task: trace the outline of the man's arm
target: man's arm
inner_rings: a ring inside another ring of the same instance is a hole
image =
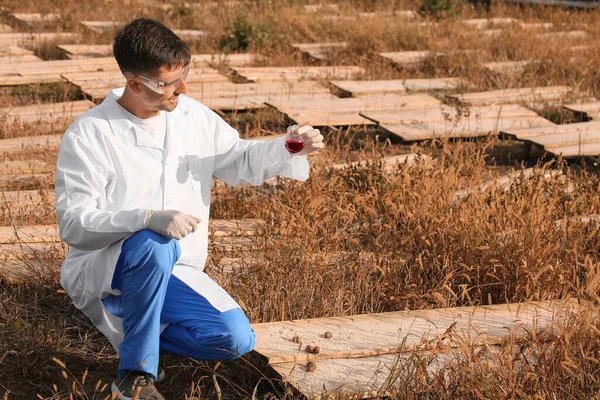
[[[106,172],[93,149],[84,139],[73,131],[69,130],[65,134],[62,141],[56,168],[56,209],[61,239],[74,248],[88,251],[101,249],[124,238],[137,231],[144,229],[147,210],[141,209],[124,210],[117,212],[99,209],[99,203],[104,203],[105,187],[108,181],[108,177]]]
[[[269,141],[249,140],[240,139],[237,131],[231,127],[216,114],[211,113],[213,119],[212,123],[215,128],[215,153],[214,176],[230,184],[235,185],[244,182],[254,185],[259,185],[266,180],[277,175],[293,179],[305,181],[309,175],[309,166],[305,156],[301,155],[293,156],[285,149],[285,137]]]

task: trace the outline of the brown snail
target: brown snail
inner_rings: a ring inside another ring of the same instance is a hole
[[[333,335],[332,334],[330,331],[326,331],[323,335],[323,337],[329,339],[330,337],[331,339]]]

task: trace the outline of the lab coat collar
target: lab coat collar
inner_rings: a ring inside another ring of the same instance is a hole
[[[117,101],[124,92],[124,88],[112,89],[102,104],[105,110],[112,130],[115,135],[125,134],[128,132],[134,135],[136,146],[157,148],[162,150],[162,146],[158,146],[156,142],[147,134],[139,129],[139,127],[126,118],[120,106]],[[175,121],[183,117],[188,113],[186,101],[180,97],[177,107],[171,112],[166,112],[167,124],[167,138],[168,136],[169,127],[174,125]]]

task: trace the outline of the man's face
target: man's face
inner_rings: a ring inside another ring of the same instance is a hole
[[[162,66],[159,71],[151,76],[141,76],[137,75],[133,77],[138,83],[139,91],[138,95],[140,100],[148,111],[172,111],[176,108],[180,94],[186,94],[188,91],[185,80],[189,71],[189,66],[184,67],[177,67],[170,70]]]

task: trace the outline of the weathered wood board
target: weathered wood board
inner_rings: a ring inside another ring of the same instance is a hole
[[[593,119],[600,119],[600,101],[588,101],[584,102],[578,102],[561,106],[566,109],[580,114],[584,114],[587,117]]]
[[[39,75],[31,76],[26,76],[12,75],[0,74],[0,86],[13,86],[35,84],[56,83],[60,82],[64,82],[64,79],[58,74]],[[11,62],[11,65],[20,65],[19,63],[15,64]],[[4,65],[0,64],[0,68]]]
[[[379,53],[380,56],[390,61],[398,67],[408,69],[412,69],[416,68],[420,65],[427,59],[435,56],[437,53],[430,51],[405,51],[401,52],[385,52]]]
[[[93,99],[98,100],[105,98],[110,90],[124,86],[126,81],[125,77],[117,70],[110,70],[110,71],[88,72],[90,71],[62,73],[62,77],[71,83],[79,87],[81,91]],[[203,88],[205,83],[210,83],[219,82],[228,83],[228,78],[220,74],[217,70],[209,68],[192,68],[186,81],[189,90],[193,91],[197,89],[197,83]]]
[[[276,108],[298,124],[308,124],[316,126],[370,125],[374,123],[360,114],[361,111],[372,110],[391,110],[415,107],[428,104],[439,104],[440,101],[430,96],[421,94],[413,95],[384,95],[360,98],[339,98],[301,102],[295,101],[266,102],[271,106]]]
[[[231,68],[236,75],[245,79],[251,82],[280,81],[286,82],[291,81],[329,79],[352,79],[358,74],[366,72],[362,67],[352,66],[304,66],[302,67],[237,67]]]
[[[54,182],[54,173],[30,173],[32,174],[10,175],[0,175],[0,191],[6,190],[25,189],[30,189],[53,186]]]
[[[437,138],[485,136],[489,134],[496,134],[503,130],[518,127],[528,127],[551,126],[553,123],[539,116],[535,112],[516,105],[490,106],[477,106],[464,110],[445,105],[431,105],[408,110],[380,111],[373,110],[360,112],[362,115],[376,122],[384,129],[406,141],[425,140]]]
[[[311,57],[318,60],[324,61],[329,59],[331,54],[333,51],[347,47],[347,42],[329,42],[327,43],[318,43],[304,44],[300,43],[292,44],[291,46],[299,50],[303,55],[307,57]]]
[[[108,33],[115,32],[126,24],[122,21],[87,21],[80,21],[81,25],[87,29],[98,34],[103,34]]]
[[[46,201],[54,205],[55,198],[55,194],[54,190],[24,190],[22,191],[12,191],[0,192],[0,200],[6,204],[10,205],[25,204],[37,204]]]
[[[38,45],[43,42],[50,41],[54,42],[61,41],[73,41],[77,40],[78,36],[76,33],[68,33],[62,32],[56,33],[0,33],[0,46],[11,45],[22,45],[33,46]]]
[[[21,47],[16,45],[0,45],[0,56],[2,57],[11,56],[15,56],[34,55],[34,52]]]
[[[431,161],[431,157],[425,154],[421,154],[409,153],[411,154],[406,154],[386,157],[382,160],[383,164],[384,172],[390,173],[398,169],[398,166],[405,165],[412,165],[421,162],[425,163]],[[347,163],[339,164],[335,164],[330,167],[333,169],[343,169],[354,166],[366,166],[369,162],[362,160],[358,161],[355,161],[348,164]]]
[[[552,32],[539,33],[541,34],[535,34],[535,38],[545,41],[570,40],[584,40],[589,38],[589,33],[585,31],[579,30],[572,31]]]
[[[312,4],[304,5],[304,11],[308,13],[323,12],[323,11],[336,12],[340,10],[339,4],[331,3],[323,3],[321,4]]]
[[[81,115],[86,111],[95,106],[95,103],[88,100],[45,104],[26,106],[10,107],[0,108],[0,116],[5,122],[12,123],[50,122],[62,119],[73,119]]]
[[[256,109],[265,107],[268,102],[289,101],[300,102],[328,100],[338,98],[329,93],[304,93],[282,94],[276,93],[251,95],[244,97],[208,97],[208,93],[188,93],[189,96],[196,99],[208,107],[214,110],[237,110]]]
[[[50,23],[58,21],[61,15],[52,13],[47,14],[37,13],[13,13],[9,16],[21,23],[31,26],[33,26],[44,23]]]
[[[479,29],[484,29],[500,25],[508,25],[521,22],[517,19],[511,18],[477,18],[473,19],[467,19],[460,21],[465,25],[472,28]]]
[[[1,23],[0,24],[0,34],[6,33],[10,33],[14,31],[13,30],[11,26]]]
[[[61,242],[57,225],[37,225],[35,226],[13,227],[0,227],[0,244],[27,243]],[[232,220],[227,220],[211,219],[209,222],[209,235],[213,237],[255,236],[264,229],[266,222],[262,220],[254,219]]]
[[[288,382],[306,396],[317,396],[325,394],[331,397],[362,393],[371,395],[381,389],[399,355],[413,352],[455,347],[465,342],[471,345],[500,343],[511,333],[517,337],[525,337],[531,331],[549,328],[556,322],[562,322],[578,308],[575,301],[557,301],[470,307],[407,311],[345,317],[337,317],[255,324],[253,328],[257,336],[256,351]],[[305,351],[305,345],[320,346],[320,354],[310,354]],[[314,373],[306,371],[306,363],[310,360],[316,361],[317,368]],[[331,332],[332,338],[324,338],[324,332]],[[300,339],[301,345],[293,341],[294,335]]]
[[[575,90],[567,86],[553,86],[551,87],[535,87],[512,89],[506,89],[483,92],[470,93],[451,95],[445,95],[449,100],[474,105],[516,104],[517,103],[532,103],[542,101],[559,101]]]
[[[518,61],[511,61],[493,62],[489,62],[482,64],[483,68],[491,72],[499,74],[517,74],[522,73],[527,66],[531,65],[535,61],[529,60],[522,60]]]
[[[505,135],[514,137],[521,140],[541,146],[546,150],[556,155],[561,155],[565,157],[595,156],[600,155],[600,121],[590,121],[588,122],[559,125],[547,128],[529,129],[519,129],[502,131]]]
[[[26,149],[37,149],[42,148],[53,149],[57,149],[60,145],[62,134],[57,134],[53,135],[48,135],[30,136],[7,139],[0,140],[0,152],[14,152]]]
[[[33,174],[47,174],[51,172],[55,169],[55,165],[50,165],[44,162],[36,160],[28,160],[26,161],[6,161],[0,162],[0,176],[5,175]]]
[[[465,199],[470,195],[479,193],[483,193],[489,190],[506,191],[510,190],[511,186],[517,182],[529,180],[533,178],[541,178],[545,180],[549,180],[559,176],[564,176],[561,171],[555,170],[542,171],[542,170],[535,168],[528,168],[523,170],[504,175],[496,178],[487,180],[475,186],[466,188],[455,192],[450,202],[453,203],[459,200]]]

